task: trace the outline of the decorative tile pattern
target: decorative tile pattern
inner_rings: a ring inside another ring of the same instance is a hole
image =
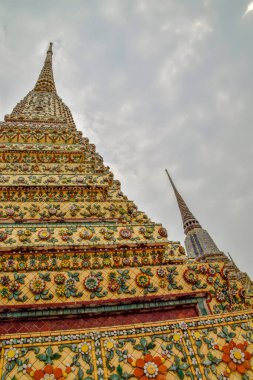
[[[57,270],[58,262],[54,260],[54,265],[49,268],[50,263],[48,255],[40,262],[41,266],[45,265],[50,271],[33,270],[28,273],[27,269],[31,262],[18,261],[19,266],[23,272],[6,273],[0,276],[0,295],[1,299],[0,312],[7,304],[10,308],[13,304],[23,309],[26,304],[31,309],[45,305],[59,305],[63,303],[70,304],[75,303],[76,307],[86,304],[103,303],[108,300],[112,304],[117,303],[119,299],[127,303],[134,303],[141,299],[148,301],[156,298],[166,300],[175,298],[175,294],[183,299],[187,297],[195,297],[201,293],[210,313],[219,313],[245,309],[251,305],[245,305],[245,296],[237,281],[233,281],[228,279],[221,264],[191,265],[183,264],[176,266],[167,265],[151,267],[139,264],[132,268],[129,263],[128,268],[120,268],[115,265],[115,261],[111,263],[117,268],[110,268],[111,261],[109,257],[101,262],[103,270],[97,269],[78,269],[80,259],[75,262],[76,270],[70,269],[70,258],[67,254],[61,258],[62,271]],[[122,257],[116,263],[122,266]],[[43,233],[47,233],[47,229]]]
[[[119,380],[124,379],[155,379],[159,380],[172,379],[214,379],[218,380],[229,379],[237,379],[250,380],[253,376],[253,361],[252,357],[253,347],[253,323],[252,314],[235,313],[230,315],[222,315],[218,317],[198,318],[183,321],[146,324],[136,324],[129,326],[91,330],[71,330],[60,333],[54,333],[2,336],[1,341],[2,346],[0,372],[2,380],[37,379],[78,379],[82,380],[99,379]]]

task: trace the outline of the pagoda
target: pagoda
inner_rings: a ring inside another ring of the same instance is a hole
[[[217,246],[190,211],[168,174],[181,213],[186,236],[185,249],[179,242],[168,240],[166,229],[153,221],[122,193],[121,186],[92,144],[76,128],[71,112],[57,94],[52,67],[52,43],[50,43],[42,70],[34,87],[14,108],[0,124],[0,205],[0,380],[71,380],[184,379],[253,380],[253,353],[252,284],[247,274],[241,272]]]

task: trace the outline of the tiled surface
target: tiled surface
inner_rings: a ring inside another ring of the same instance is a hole
[[[173,300],[200,297],[204,298],[210,312],[219,313],[250,308],[250,304],[246,304],[242,289],[243,285],[237,280],[230,280],[223,274],[223,263],[211,264],[188,265],[184,263],[176,266],[166,265],[149,267],[137,262],[136,267],[125,267],[116,269],[108,268],[89,270],[91,269],[76,270],[70,269],[70,255],[66,255],[54,263],[56,267],[60,264],[68,266],[65,270],[40,271],[40,270],[12,272],[6,272],[0,275],[0,292],[1,298],[0,313],[4,313],[7,306],[10,313],[14,310],[39,310],[43,307],[57,308],[68,307],[81,307],[82,305],[96,307],[103,305],[124,305],[127,313],[129,303],[148,302],[159,300]],[[40,261],[41,264],[52,265],[49,257],[45,256],[44,261]],[[118,257],[116,264],[121,265],[123,258]],[[107,265],[113,262],[113,258],[106,258]],[[92,260],[90,264],[99,263],[98,259]],[[81,263],[81,258],[76,260],[76,264]],[[31,263],[27,258],[27,265]],[[103,258],[100,262],[103,265]]]
[[[105,379],[116,380],[134,378],[132,379],[150,378],[158,380],[175,379],[249,380],[253,378],[252,364],[253,336],[253,326],[252,313],[244,314],[238,313],[216,317],[186,319],[182,321],[168,321],[157,323],[137,324],[133,322],[130,326],[99,328],[92,330],[74,329],[68,331],[33,334],[16,334],[1,336],[2,348],[0,370],[1,380],[48,379],[65,379],[76,380]]]
[[[0,277],[0,292],[1,298],[0,313],[8,307],[9,311],[21,309],[38,309],[42,306],[60,307],[64,304],[69,307],[85,305],[97,306],[107,304],[116,304],[143,302],[159,300],[193,298],[199,295],[204,297],[210,311],[218,313],[249,308],[241,291],[243,285],[238,281],[228,280],[223,273],[223,264],[188,265],[184,263],[176,266],[167,265],[161,266],[145,266],[140,263],[135,267],[113,269],[108,267],[97,270],[81,269],[75,270],[67,268],[63,271],[41,271],[5,272]],[[69,255],[61,258],[63,265],[70,265]],[[113,262],[113,258],[107,259],[107,265]],[[118,259],[117,264],[121,265],[123,259]],[[50,263],[47,256],[43,262]]]

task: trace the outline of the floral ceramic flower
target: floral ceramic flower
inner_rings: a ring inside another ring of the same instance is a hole
[[[61,267],[64,268],[69,268],[70,266],[70,260],[68,259],[63,259],[61,262]]]
[[[29,287],[32,292],[32,293],[36,294],[40,294],[44,291],[46,284],[44,280],[38,277],[34,277],[30,282],[30,283]]]
[[[8,260],[7,258],[6,265],[6,269],[12,269],[14,267],[15,263],[15,261],[13,259],[9,258]]]
[[[8,362],[13,361],[17,359],[19,355],[19,351],[15,348],[14,347],[10,347],[10,348],[6,350],[4,355]]]
[[[216,272],[217,271],[213,268],[209,267],[208,270],[209,277],[210,276],[215,276]]]
[[[182,336],[180,332],[176,332],[172,335],[172,339],[174,343],[179,343],[181,341],[182,337]]]
[[[166,276],[166,272],[163,268],[159,268],[158,267],[157,272],[158,277],[161,277],[162,278]]]
[[[57,179],[54,177],[48,177],[47,182],[53,183],[56,182]]]
[[[104,238],[106,240],[115,240],[114,236],[114,232],[111,230],[108,229],[103,232]]]
[[[192,270],[190,269],[186,269],[183,274],[183,277],[187,283],[192,284],[196,284],[198,281],[198,277],[196,273]]]
[[[119,283],[115,280],[111,280],[108,284],[108,289],[112,292],[117,292],[119,288]]]
[[[48,262],[43,260],[44,261],[40,260],[42,261],[39,261],[39,268],[43,270],[47,269],[48,265]]]
[[[167,367],[163,364],[164,360],[165,359],[158,356],[153,356],[149,354],[148,354],[141,358],[137,359],[136,362],[132,361],[131,365],[136,366],[136,367],[134,371],[134,376],[138,379],[149,379],[166,380]]]
[[[91,344],[85,341],[79,344],[78,345],[78,351],[83,354],[87,354],[85,355],[89,354],[89,353],[91,349]]]
[[[140,274],[137,274],[136,278],[136,282],[139,287],[145,288],[149,286],[150,284],[150,278],[147,274],[143,273],[138,273]]]
[[[55,289],[56,294],[60,297],[63,297],[65,294],[66,289],[65,285],[60,285],[56,286],[56,291]]]
[[[148,257],[144,257],[141,259],[141,263],[144,265],[149,265],[150,263],[150,261]]]
[[[61,231],[60,229],[59,235],[60,235],[62,240],[64,241],[68,241],[71,237],[72,236],[72,232],[70,230],[66,229],[62,229]]]
[[[75,289],[76,283],[75,279],[71,278],[68,279],[68,281],[67,279],[65,284],[67,288],[71,290],[71,289]]]
[[[116,341],[113,339],[106,339],[104,343],[104,346],[107,351],[111,351],[116,345]]]
[[[81,264],[83,266],[81,267],[88,268],[90,267],[90,263],[88,259],[87,260],[83,260]]]
[[[120,262],[120,257],[119,256],[115,256],[113,257],[114,263],[119,264]]]
[[[8,284],[8,289],[12,292],[17,291],[19,289],[20,285],[17,281],[14,280],[12,281]]]
[[[104,266],[106,267],[110,267],[111,266],[111,262],[110,258],[104,258],[103,261]]]
[[[123,265],[127,266],[130,265],[131,261],[130,258],[126,257],[125,256],[122,260]]]
[[[201,340],[202,335],[200,331],[198,330],[194,331],[192,331],[192,336],[194,340]]]
[[[8,298],[10,294],[9,289],[7,287],[3,287],[0,291],[0,293],[3,299],[4,298]]]
[[[224,292],[222,291],[217,291],[216,295],[215,296],[217,301],[221,303],[222,302],[226,300],[226,296]]]
[[[182,321],[183,322],[179,322],[179,326],[181,330],[187,330],[188,328],[188,326],[186,322]]]
[[[5,210],[7,215],[9,216],[13,216],[15,213],[15,209],[12,207],[7,207]]]
[[[96,291],[99,287],[100,283],[99,279],[96,276],[92,275],[88,275],[83,281],[84,286],[87,290],[91,292]]]
[[[71,205],[69,210],[70,210],[71,217],[72,216],[76,216],[77,212],[78,212],[79,208],[77,205],[73,204],[74,205]]]
[[[199,270],[202,274],[206,274],[208,270],[208,269],[205,265],[201,265],[199,266]]]
[[[165,289],[167,285],[166,281],[163,279],[162,278],[159,282],[159,286],[163,289]]]
[[[209,284],[213,284],[214,282],[214,278],[211,276],[207,276],[207,283]]]
[[[57,209],[53,206],[52,206],[48,209],[48,213],[51,215],[53,215],[57,214]]]
[[[68,375],[71,371],[71,369],[68,365],[65,370],[65,371],[58,367],[54,368],[52,365],[48,364],[42,369],[38,369],[34,371],[29,367],[25,370],[30,376],[36,380],[65,380]]]
[[[43,229],[38,232],[38,237],[42,240],[47,240],[49,239],[51,235],[49,231],[45,229]]]
[[[119,232],[121,237],[125,239],[130,239],[132,236],[132,232],[130,230],[126,229],[121,229]]]
[[[160,227],[158,231],[158,234],[162,237],[166,238],[168,236],[167,231],[165,228],[161,227]]]
[[[56,284],[61,285],[59,284],[64,284],[66,279],[66,278],[65,274],[61,273],[57,273],[54,277],[54,280]]]
[[[248,342],[241,343],[237,344],[232,340],[230,343],[223,346],[222,349],[223,354],[222,359],[223,362],[227,363],[228,366],[230,370],[239,372],[240,374],[244,374],[249,368],[250,370],[250,359],[252,358],[252,354],[246,350],[248,343]]]
[[[4,286],[6,286],[10,283],[10,279],[9,276],[5,275],[4,275],[0,277],[0,284]]]
[[[23,270],[26,269],[26,264],[27,266],[26,262],[22,261],[18,262],[17,266],[19,270]]]

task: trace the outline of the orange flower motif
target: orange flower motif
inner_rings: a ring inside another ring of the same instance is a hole
[[[144,356],[144,359],[140,358],[136,360],[136,367],[134,371],[134,376],[139,379],[142,380],[156,379],[157,380],[166,380],[166,376],[167,368],[163,363],[164,359],[158,356],[153,356],[149,354],[148,354]]]
[[[33,372],[31,368],[27,368],[26,372],[32,377],[36,380],[65,380],[67,376],[71,371],[71,367],[66,367],[65,373],[60,367],[55,368],[51,365],[49,364],[44,367],[44,369],[40,369],[36,370]]]
[[[244,374],[249,368],[250,370],[250,359],[252,358],[252,354],[247,351],[246,350],[248,343],[246,342],[237,344],[233,341],[229,341],[231,342],[228,344],[223,346],[222,349],[223,354],[222,359],[223,362],[227,363],[228,366],[230,370],[239,372],[240,374]]]

